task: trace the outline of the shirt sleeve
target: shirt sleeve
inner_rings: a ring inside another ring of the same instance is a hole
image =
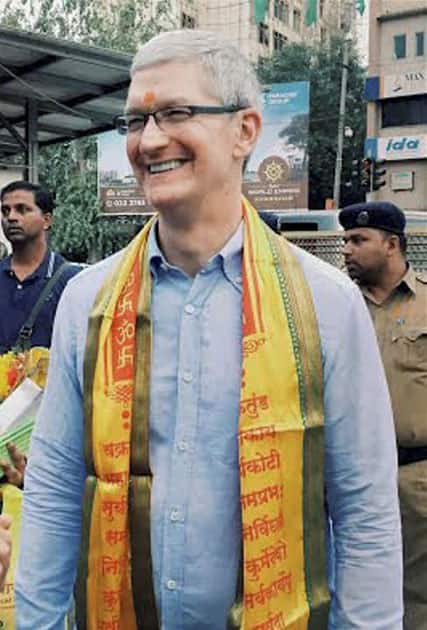
[[[55,322],[47,386],[45,391],[33,434],[25,480],[23,513],[18,564],[15,580],[16,612],[16,626],[21,630],[32,630],[39,628],[45,630],[63,630],[65,614],[70,604],[79,550],[83,487],[85,476],[85,466],[83,456],[83,425],[82,394],[76,367],[76,344],[73,313],[73,306],[76,302],[66,290],[60,302]]]
[[[341,327],[336,331],[337,341],[331,356],[325,359],[325,468],[326,496],[331,523],[332,543],[331,547],[334,581],[329,630],[400,630],[402,626],[403,607],[402,600],[402,554],[397,485],[397,463],[395,434],[388,391],[372,322],[359,290],[355,286],[345,312],[343,308]]]

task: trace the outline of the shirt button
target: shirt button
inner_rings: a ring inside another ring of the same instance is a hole
[[[180,441],[179,443],[178,441],[177,447],[179,451],[184,452],[187,450],[188,446],[186,442],[184,441]]]
[[[172,509],[170,516],[170,520],[173,522],[178,522],[179,520],[179,511],[175,509],[173,511]]]
[[[242,278],[241,276],[237,276],[235,279],[235,282],[239,284],[243,283],[242,282]]]
[[[195,307],[191,304],[187,304],[184,309],[185,313],[192,315],[195,311]]]
[[[22,285],[23,284],[18,284],[17,287],[18,290],[21,290],[23,288]]]
[[[175,590],[177,586],[176,581],[171,579],[167,581],[166,585],[169,590]]]
[[[185,371],[183,374],[183,378],[184,382],[189,383],[193,380],[193,376],[191,372],[189,371]]]

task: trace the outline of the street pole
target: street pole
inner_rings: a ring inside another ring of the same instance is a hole
[[[36,100],[30,99],[26,103],[26,127],[25,131],[26,151],[26,179],[32,183],[37,184],[39,180],[38,175],[38,154],[39,146],[37,134],[37,110],[38,108]]]
[[[342,75],[338,125],[338,129],[337,148],[335,170],[333,200],[334,198],[334,207],[338,209],[340,204],[340,191],[341,183],[342,163],[345,121],[347,86],[348,72],[349,56],[351,36],[348,32],[344,40],[343,53]]]

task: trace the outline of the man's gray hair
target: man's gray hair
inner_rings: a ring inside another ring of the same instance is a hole
[[[251,64],[232,43],[209,31],[188,29],[165,32],[159,34],[140,47],[134,57],[130,72],[132,77],[137,72],[147,67],[165,62],[176,62],[193,63],[197,61],[207,72],[212,90],[212,96],[216,97],[225,105],[238,105],[255,107],[260,110],[260,86],[255,72]]]

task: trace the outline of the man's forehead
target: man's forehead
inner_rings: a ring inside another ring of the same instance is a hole
[[[191,61],[172,61],[156,64],[136,70],[132,77],[129,89],[127,103],[128,107],[141,106],[150,107],[169,100],[173,104],[183,104],[192,101],[197,94],[199,98],[204,94],[210,96],[211,88],[211,83],[210,79],[203,70],[200,63]]]
[[[182,91],[174,95],[170,92],[162,93],[155,90],[149,90],[145,91],[133,91],[128,97],[125,109],[126,112],[152,111],[160,108],[179,105],[184,105],[192,103],[194,99],[188,96],[184,96]]]
[[[371,237],[375,235],[375,234],[379,234],[379,230],[369,227],[358,227],[350,229],[344,231],[344,235],[346,238],[350,238],[356,236],[360,236]]]
[[[34,192],[29,190],[21,189],[18,189],[5,193],[2,198],[2,204],[16,203],[22,201],[29,203],[35,203],[35,199]]]

